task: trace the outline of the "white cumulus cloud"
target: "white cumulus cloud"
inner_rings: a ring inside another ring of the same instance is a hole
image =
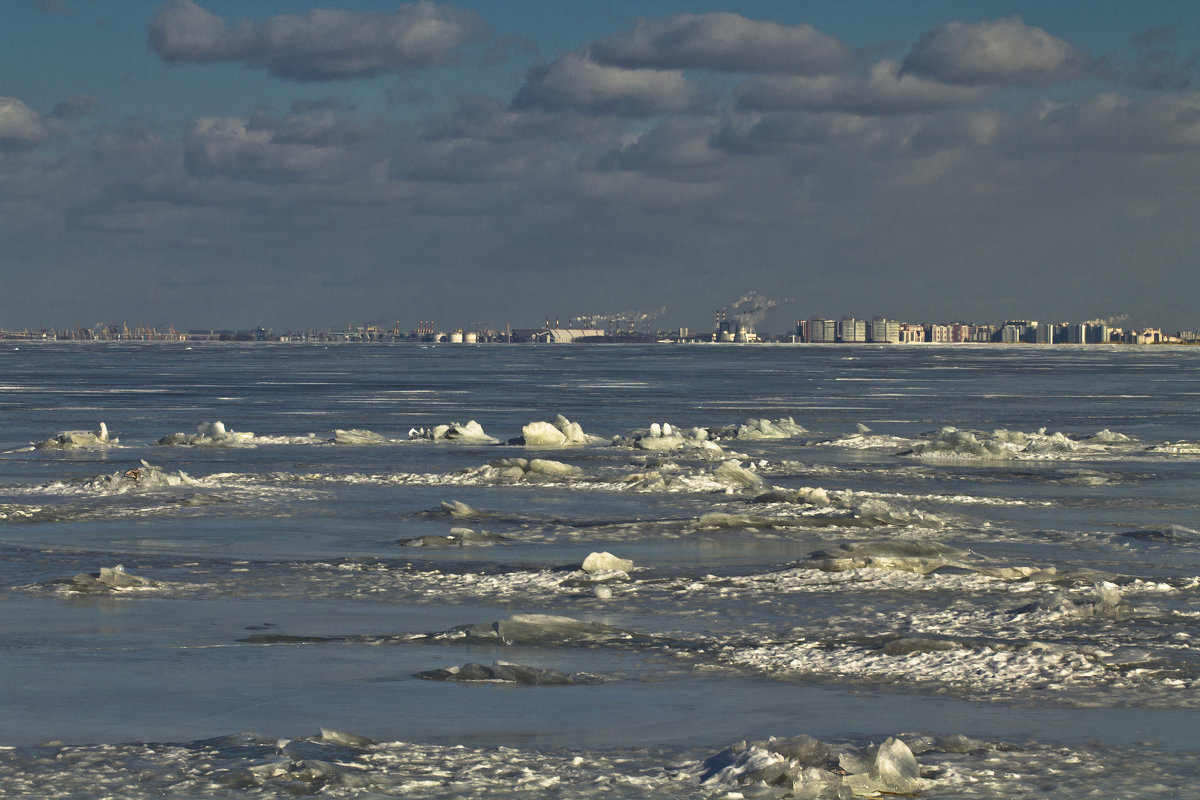
[[[450,62],[459,48],[486,35],[487,25],[475,13],[425,2],[403,5],[393,14],[355,12],[341,9],[315,9],[304,15],[279,15],[257,23],[243,21],[231,28],[223,19],[190,0],[173,0],[161,8],[150,24],[149,46],[164,60],[176,62],[233,62],[264,69],[274,76],[300,81],[313,81],[360,78]]]
[[[968,85],[1018,86],[1039,86],[1079,77],[1087,70],[1089,59],[1085,52],[1040,28],[1027,25],[1019,16],[976,23],[951,22],[925,33],[920,37],[903,63],[903,71],[943,82]]]
[[[738,107],[745,110],[768,111],[788,110],[835,111],[869,114],[891,114],[933,110],[961,105],[978,100],[986,90],[977,87],[954,85],[928,80],[913,74],[901,74],[899,61],[886,60],[878,63],[866,74],[844,74],[821,76],[766,75],[753,77],[738,89],[735,100]]]
[[[0,97],[0,148],[26,147],[36,145],[48,138],[49,131],[41,116],[19,99],[10,97]]]
[[[836,38],[823,33],[808,24],[790,26],[768,21],[752,20],[735,13],[710,13],[701,15],[679,14],[660,19],[641,19],[632,30],[597,40],[591,47],[592,56],[599,62],[623,67],[669,69],[709,69],[722,71],[775,72],[818,74],[845,68],[852,60],[851,49]]]
[[[698,90],[677,70],[629,69],[598,64],[589,57],[586,51],[576,51],[565,55],[546,67],[533,71],[514,99],[515,107],[525,109],[535,108],[545,110],[574,109],[590,113],[638,116],[683,112],[695,107],[703,100]]]

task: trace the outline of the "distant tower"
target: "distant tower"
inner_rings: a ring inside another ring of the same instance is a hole
[[[714,330],[718,335],[729,331],[725,307],[716,311],[715,316],[715,323]]]

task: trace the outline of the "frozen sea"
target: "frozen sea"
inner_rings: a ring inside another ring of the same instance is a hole
[[[1163,347],[506,345],[82,344],[21,342],[0,349],[0,798],[465,797],[853,797],[889,793],[937,798],[1200,798],[1200,349]]]

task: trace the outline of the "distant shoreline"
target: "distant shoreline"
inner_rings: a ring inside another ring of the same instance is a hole
[[[549,342],[531,341],[482,341],[474,342],[424,341],[403,339],[369,340],[303,338],[241,339],[201,339],[127,338],[91,339],[75,338],[0,336],[0,346],[63,344],[80,345],[179,345],[186,346],[309,345],[348,347],[377,346],[402,346],[441,347],[457,349],[504,346],[548,347],[581,346],[612,347],[647,346],[711,346],[745,348],[768,347],[905,349],[910,348],[975,348],[1069,349],[1107,347],[1187,347],[1200,346],[1200,341],[1123,342],[1119,341],[1092,343],[976,342],[813,342],[766,340],[751,342],[706,341],[700,340],[672,341]]]

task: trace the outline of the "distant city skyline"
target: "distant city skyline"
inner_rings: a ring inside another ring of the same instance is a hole
[[[544,320],[546,315],[608,317],[639,308],[663,328],[707,326],[714,309],[734,306],[753,287],[772,330],[816,314],[971,320],[1120,318],[1173,331],[1200,328],[1200,192],[1200,5],[1188,0],[1136,4],[1121,0],[931,0],[921,3],[665,0],[565,3],[535,0],[400,3],[393,0],[157,0],[120,4],[78,0],[14,0],[3,5],[0,104],[0,328],[89,327],[115,321],[152,326],[299,329],[432,318],[454,326]]]
[[[848,343],[900,344],[922,343],[1087,344],[1200,344],[1200,329],[1168,331],[1156,326],[1118,325],[1122,320],[1088,320],[1081,322],[1022,320],[1006,320],[1001,323],[956,321],[916,322],[879,316],[866,319],[848,315],[837,318],[818,316],[796,320],[794,326],[783,331],[758,327],[767,311],[777,305],[751,292],[732,308],[717,309],[710,329],[682,326],[671,329],[654,324],[660,312],[628,312],[612,316],[587,315],[571,317],[564,325],[560,317],[545,319],[543,325],[472,323],[442,326],[432,319],[421,319],[408,328],[399,319],[393,323],[351,322],[344,326],[271,328],[264,326],[235,328],[207,327],[179,329],[172,325],[157,326],[108,323],[89,326],[11,329],[0,326],[0,339],[38,340],[173,341],[413,341],[459,343],[512,342],[639,342],[670,341],[748,343],[772,341],[809,344]]]

